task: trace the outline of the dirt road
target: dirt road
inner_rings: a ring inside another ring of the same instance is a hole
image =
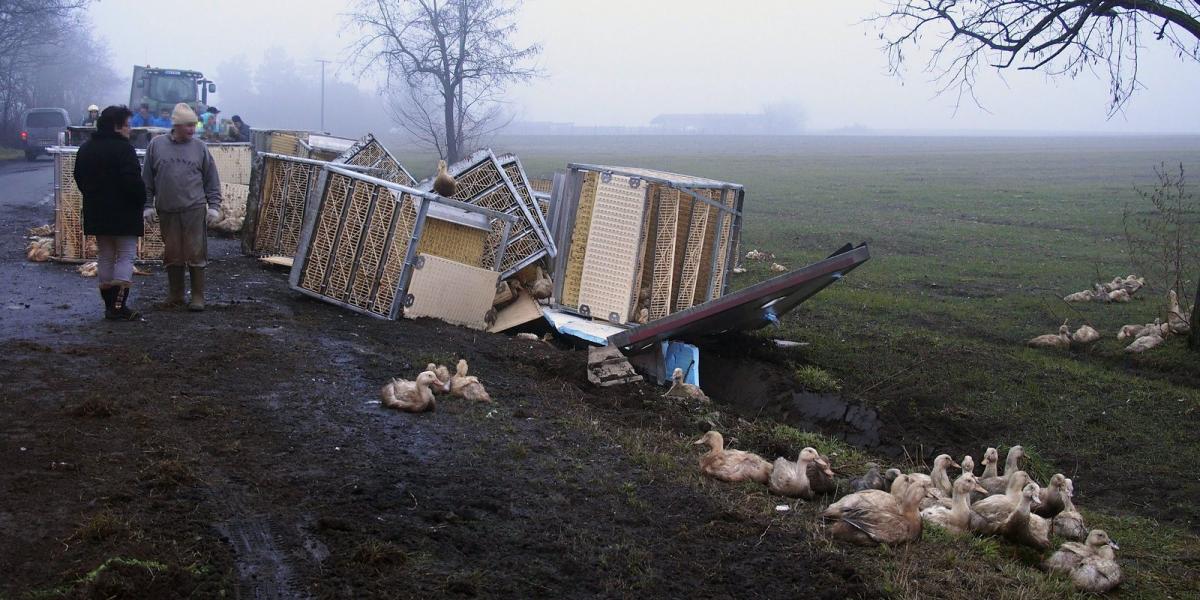
[[[649,424],[690,438],[699,426],[663,415],[655,406],[659,391],[643,385],[599,392],[585,383],[585,353],[423,321],[380,322],[300,297],[286,287],[286,276],[239,255],[234,240],[212,240],[210,309],[201,315],[152,308],[166,296],[163,273],[139,279],[131,301],[146,311],[146,323],[105,323],[93,280],[81,278],[70,265],[28,263],[23,254],[25,228],[52,221],[49,163],[0,165],[0,439],[0,598],[56,590],[66,597],[396,598],[449,595],[497,597],[839,597],[876,595],[851,567],[770,526],[773,515],[733,507],[716,485],[660,479],[644,454],[614,442],[613,428]],[[428,361],[448,362],[465,356],[497,401],[491,406],[443,400],[435,412],[412,416],[374,405],[379,386],[393,376],[412,376]],[[681,440],[674,460],[692,463],[696,454]]]

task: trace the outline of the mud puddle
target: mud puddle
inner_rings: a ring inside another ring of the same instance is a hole
[[[723,357],[708,351],[701,362],[701,386],[710,397],[745,418],[768,418],[801,430],[817,432],[837,438],[856,446],[878,450],[888,454],[891,449],[882,446],[884,434],[882,422],[876,410],[859,403],[848,401],[835,394],[814,393],[800,389],[791,373],[782,367],[750,359]]]

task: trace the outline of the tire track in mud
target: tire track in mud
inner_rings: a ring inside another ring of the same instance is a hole
[[[214,473],[210,489],[210,496],[217,513],[231,516],[213,525],[234,552],[239,581],[236,598],[251,598],[255,600],[311,598],[303,589],[285,551],[281,549],[279,533],[287,528],[273,519],[267,513],[251,509],[250,495],[219,473]],[[323,560],[320,541],[304,539],[304,547],[318,563]],[[303,529],[298,523],[294,529],[304,538]]]

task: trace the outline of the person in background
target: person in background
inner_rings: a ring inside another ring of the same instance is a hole
[[[220,215],[219,208],[222,201],[219,177],[214,160],[203,142],[195,138],[198,117],[186,103],[176,105],[171,115],[172,127],[170,134],[159,136],[151,140],[146,150],[142,175],[146,190],[143,218],[147,220],[159,219],[164,246],[163,263],[168,273],[168,306],[178,306],[184,303],[184,270],[189,270],[191,278],[191,298],[186,307],[192,311],[204,311],[205,269],[207,262],[207,226],[216,221]]]
[[[125,106],[108,106],[96,119],[97,132],[81,145],[76,156],[73,176],[82,194],[83,233],[96,236],[97,251],[97,271],[100,294],[104,302],[106,319],[127,321],[140,320],[140,314],[129,307],[128,298],[132,284],[138,237],[143,235],[143,220],[140,215],[146,194],[135,149],[129,140],[132,114]]]
[[[152,119],[151,125],[155,127],[166,128],[171,128],[171,120],[170,118],[171,110],[167,108],[163,108],[160,112],[159,116]]]
[[[236,130],[236,135],[231,135],[231,138],[238,142],[250,142],[250,126],[242,120],[242,118],[238,115],[234,115],[232,118],[233,125]]]
[[[217,139],[220,134],[220,122],[218,116],[220,112],[215,106],[209,106],[201,117],[203,128],[203,136],[207,139]]]
[[[147,103],[142,103],[139,107],[138,112],[133,117],[131,121],[131,127],[150,127],[153,119]]]
[[[93,104],[87,108],[87,113],[82,122],[82,126],[95,126],[97,120],[99,116],[100,110],[98,106]]]

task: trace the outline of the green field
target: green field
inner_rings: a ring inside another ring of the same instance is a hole
[[[1077,504],[1120,541],[1127,579],[1122,594],[1131,597],[1198,597],[1200,542],[1193,536],[1200,524],[1200,481],[1193,472],[1200,458],[1200,354],[1188,352],[1181,337],[1141,356],[1126,355],[1114,332],[1123,324],[1148,322],[1164,314],[1164,282],[1154,280],[1128,305],[1065,305],[1061,296],[1133,271],[1121,230],[1124,208],[1146,209],[1134,187],[1149,188],[1159,163],[1181,163],[1200,182],[1200,137],[952,138],[810,136],[793,138],[705,137],[518,137],[496,140],[495,150],[518,153],[531,177],[546,176],[571,161],[650,167],[738,182],[747,188],[742,248],[774,251],[780,262],[795,268],[821,258],[845,242],[869,242],[873,259],[787,317],[782,328],[759,334],[809,342],[800,352],[765,358],[788,366],[812,365],[836,378],[844,396],[878,408],[890,439],[916,457],[942,452],[980,457],[985,447],[1023,444],[1034,458],[1029,469],[1043,480],[1056,471],[1074,478]],[[1032,336],[1054,332],[1063,320],[1094,325],[1105,337],[1087,353],[1029,350],[1022,343]],[[955,556],[996,557],[995,548],[934,535],[935,568],[959,569]],[[1042,579],[1013,575],[1019,586],[996,594],[1035,597],[1064,591]],[[399,153],[419,178],[433,173],[434,156]],[[736,287],[769,277],[766,264],[751,263]],[[899,557],[883,557],[883,572],[914,568]],[[932,589],[896,584],[898,595],[931,594]],[[970,596],[968,585],[961,590],[938,589],[950,597]]]

